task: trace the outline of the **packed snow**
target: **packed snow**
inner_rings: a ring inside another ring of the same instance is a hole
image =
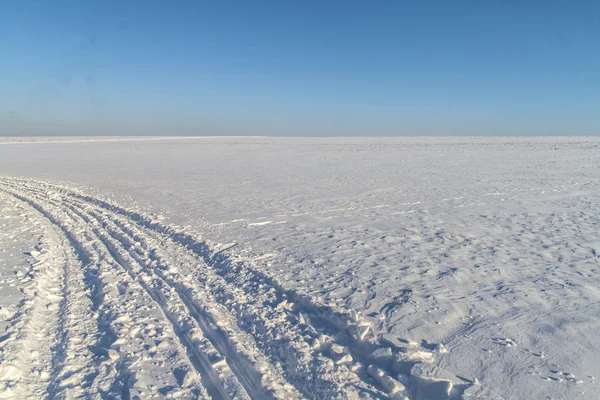
[[[600,137],[479,138],[0,138],[0,369],[0,398],[68,398],[359,399],[595,399],[599,389],[595,379],[600,369]]]

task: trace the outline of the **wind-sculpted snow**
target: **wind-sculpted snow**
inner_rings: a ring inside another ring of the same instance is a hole
[[[193,233],[165,225],[150,217],[70,188],[35,180],[1,178],[0,192],[3,197],[30,207],[45,218],[44,240],[31,272],[20,284],[26,289],[24,303],[13,318],[0,344],[0,398],[178,398],[253,399],[338,398],[449,399],[477,393],[480,388],[475,383],[467,384],[458,379],[433,378],[437,357],[447,352],[442,344],[396,343],[375,336],[370,323],[354,311],[322,303],[284,287],[271,277],[214,249]]]
[[[3,397],[155,398],[176,397],[268,398],[403,397],[415,398],[597,399],[600,351],[600,137],[463,138],[115,138],[72,138],[0,139],[0,228],[0,330],[0,378]]]

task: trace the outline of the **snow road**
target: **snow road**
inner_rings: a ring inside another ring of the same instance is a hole
[[[214,398],[218,399],[365,398],[458,398],[470,386],[474,394],[480,389],[474,385],[458,384],[416,373],[413,367],[433,363],[437,355],[446,351],[442,345],[424,349],[414,342],[401,347],[376,340],[369,324],[354,311],[322,304],[283,288],[270,277],[239,262],[233,261],[187,232],[164,225],[139,213],[65,187],[32,180],[2,178],[0,184],[3,200],[19,202],[45,217],[44,242],[29,274],[21,280],[26,308],[14,316],[1,344],[2,362],[0,366],[1,398],[85,397],[103,396],[127,398]]]

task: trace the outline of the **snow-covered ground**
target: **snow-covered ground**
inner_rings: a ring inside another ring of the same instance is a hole
[[[5,331],[0,338],[0,399],[104,395],[134,398],[351,398],[472,399],[597,398],[600,358],[600,138],[151,138],[0,139],[0,304]]]

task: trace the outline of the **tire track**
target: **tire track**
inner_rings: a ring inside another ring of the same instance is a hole
[[[68,208],[93,227],[92,231],[108,250],[111,255],[127,272],[132,280],[136,280],[153,301],[157,304],[166,319],[171,323],[179,341],[187,349],[190,359],[200,374],[210,376],[208,383],[209,391],[214,398],[230,398],[241,399],[248,398],[248,394],[244,388],[237,380],[233,373],[226,365],[225,359],[205,337],[204,332],[199,331],[199,326],[191,320],[185,304],[171,292],[171,288],[153,275],[146,273],[144,266],[134,259],[121,243],[117,242],[106,230],[97,228],[102,225],[99,221],[94,221],[70,207]],[[257,398],[268,398],[266,393],[257,390],[252,394]]]
[[[88,283],[91,292],[93,318],[97,321],[98,334],[89,340],[85,340],[95,331],[80,332],[85,326],[84,321],[76,320],[62,331],[63,336],[76,338],[71,341],[92,350],[92,372],[85,373],[77,368],[77,361],[85,352],[70,346],[69,352],[63,351],[65,357],[63,370],[55,373],[56,377],[55,390],[49,392],[50,397],[64,393],[67,397],[76,396],[80,389],[85,388],[84,398],[96,395],[125,398],[141,397],[148,398],[160,398],[160,390],[154,390],[142,382],[137,386],[136,372],[131,370],[144,359],[154,358],[156,364],[171,362],[169,368],[179,371],[180,376],[185,372],[190,373],[185,386],[178,389],[180,395],[185,398],[207,397],[205,392],[190,372],[187,360],[172,356],[173,349],[168,346],[166,350],[155,349],[155,354],[151,357],[147,348],[149,339],[162,344],[164,337],[154,331],[147,336],[145,342],[131,335],[131,326],[153,320],[152,310],[144,309],[143,301],[135,296],[121,296],[131,282],[110,257],[108,250],[94,240],[88,229],[77,223],[77,219],[66,210],[55,211],[51,205],[42,205],[40,200],[35,200],[23,194],[8,190],[13,196],[37,209],[53,224],[62,230],[84,265],[85,277],[81,280]],[[174,336],[166,330],[166,338]],[[176,377],[172,376],[170,380],[176,383]],[[69,313],[71,318],[79,315]],[[132,314],[134,310],[142,316]]]
[[[10,178],[0,182],[16,191],[24,191],[41,202],[51,197],[55,205],[85,226],[88,233],[128,275],[158,305],[178,336],[179,343],[189,351],[202,348],[201,354],[191,353],[189,360],[202,375],[208,375],[209,382],[204,382],[213,396],[226,395],[237,398],[236,393],[243,393],[252,398],[351,398],[364,397],[419,398],[432,386],[452,389],[452,383],[427,375],[427,371],[435,368],[412,370],[411,367],[430,362],[445,352],[443,345],[433,354],[418,348],[404,347],[376,337],[367,321],[354,311],[326,305],[299,293],[285,289],[271,277],[240,262],[232,261],[222,252],[214,252],[208,244],[183,230],[164,225],[140,213],[62,186],[36,181]],[[460,398],[465,387],[454,386],[451,398]],[[194,355],[198,359],[214,357],[215,363],[194,363]],[[213,390],[223,384],[224,392]]]
[[[18,311],[10,319],[6,330],[0,339],[0,398],[15,397],[41,397],[49,391],[55,378],[53,373],[60,364],[60,358],[55,353],[63,343],[62,338],[56,333],[64,323],[60,316],[66,302],[67,284],[64,274],[72,260],[61,246],[55,231],[47,224],[42,224],[40,234],[41,238],[35,252],[30,253],[33,259],[27,272],[19,277],[20,289],[23,295]],[[28,216],[38,214],[25,204],[18,204],[19,208],[24,209]],[[6,194],[0,191],[3,201]]]
[[[202,344],[205,348],[205,352],[212,356],[208,364],[215,363],[220,371],[214,379],[219,380],[225,380],[229,377],[231,383],[230,387],[236,387],[231,371],[227,371],[225,362],[231,358],[234,362],[232,364],[242,378],[253,398],[259,399],[274,398],[296,398],[300,396],[285,381],[268,383],[273,380],[270,376],[265,377],[251,365],[257,361],[245,360],[230,348],[222,355],[212,347],[211,343],[206,342]],[[135,257],[135,253],[130,253],[126,250],[129,246],[112,233],[104,229],[98,229],[103,223],[93,219],[96,215],[82,212],[82,207],[65,202],[59,204],[70,212],[77,214],[93,230],[96,235],[105,245],[115,259],[125,266],[132,276],[136,277],[146,273],[148,268],[139,257]],[[203,333],[208,332],[208,336],[216,342],[222,344],[224,348],[231,347],[227,339],[227,335],[220,329],[215,329],[214,320],[208,322],[201,317],[203,313],[197,296],[194,303],[187,297],[181,297],[189,311],[189,315],[197,319],[202,329],[201,333],[196,326],[181,328],[190,337],[194,340],[203,339]],[[165,303],[167,296],[173,297],[168,289],[164,293],[154,294],[143,279],[141,283],[150,294],[154,296],[154,300],[158,303]],[[242,398],[246,396],[244,390],[230,390],[232,398]],[[159,282],[164,280],[166,276],[158,274],[157,276],[145,275],[145,279],[149,282],[157,278]],[[49,196],[36,191],[35,195],[38,199]],[[260,381],[266,381],[268,389],[263,388]],[[186,315],[176,318],[182,322]],[[265,369],[264,363],[259,368]],[[177,310],[176,306],[171,310]],[[189,320],[184,322],[190,324]],[[170,311],[165,311],[168,315]],[[184,341],[186,336],[182,336]]]
[[[282,364],[281,374],[302,393],[301,397],[312,398],[334,398],[345,392],[346,397],[354,397],[358,387],[362,393],[382,393],[369,384],[362,382],[355,373],[340,365],[336,365],[321,352],[321,347],[327,346],[332,339],[319,333],[312,325],[298,324],[298,318],[308,318],[308,314],[298,311],[290,312],[293,305],[287,305],[287,301],[273,301],[273,295],[281,296],[265,286],[258,293],[255,289],[264,284],[252,282],[253,287],[233,287],[223,282],[217,291],[213,291],[226,307],[220,317],[227,313],[227,307],[237,307],[238,315],[233,317],[230,327],[240,324],[248,331],[259,335],[260,348],[268,354],[272,365]],[[170,239],[166,234],[145,229],[143,235],[155,234],[160,246],[164,246],[166,241],[176,248],[176,252],[162,252],[170,254],[184,252],[189,258],[183,264],[191,265],[204,264],[204,259]],[[198,277],[205,281],[224,281],[209,266],[202,265],[206,270],[211,271],[210,276]],[[65,207],[71,196],[61,193],[59,202]],[[44,198],[53,196],[46,191],[37,191],[37,196]],[[98,207],[87,203],[79,206],[95,209]],[[161,261],[157,258],[160,252],[152,252],[155,261]],[[27,191],[35,192],[37,188],[28,186]],[[253,297],[258,297],[261,301],[257,304]],[[267,313],[260,309],[267,306]],[[225,331],[230,330],[217,324]],[[197,295],[193,298],[198,299],[203,296]],[[240,332],[236,333],[232,336],[238,337]],[[59,187],[51,189],[60,191]],[[260,335],[261,331],[268,335]],[[243,317],[238,321],[237,316]],[[21,183],[20,188],[26,186]],[[318,341],[319,337],[323,342]]]
[[[128,259],[124,261],[129,265],[136,264],[139,269],[134,273],[138,275],[144,274],[149,280],[153,280],[155,285],[166,286],[166,291],[177,299],[170,300],[177,303],[180,308],[185,310],[182,319],[191,317],[193,321],[187,321],[189,326],[185,328],[193,333],[187,336],[199,335],[199,328],[203,336],[207,338],[210,343],[204,345],[210,348],[210,353],[214,355],[214,363],[219,365],[221,379],[230,380],[238,379],[245,391],[253,398],[260,399],[297,397],[299,394],[288,391],[275,390],[273,384],[269,385],[271,389],[264,388],[260,381],[264,380],[261,372],[255,369],[253,361],[242,354],[242,350],[230,342],[230,334],[219,327],[216,320],[210,317],[204,308],[200,306],[201,301],[199,296],[195,296],[195,301],[190,294],[176,282],[159,269],[151,266],[152,259],[146,259],[136,250],[136,242],[132,242],[128,234],[109,219],[104,219],[94,211],[85,213],[89,217],[94,218],[93,223],[99,224],[107,232],[110,239],[105,235],[103,241],[113,248],[118,257]],[[239,388],[233,397],[243,398]],[[83,213],[82,218],[86,218]]]
[[[237,308],[240,326],[258,337],[261,349],[270,356],[271,362],[284,364],[283,374],[305,397],[314,398],[316,394],[323,398],[335,398],[343,391],[350,397],[356,395],[360,392],[371,393],[376,389],[363,383],[358,375],[343,365],[336,365],[326,356],[328,348],[333,341],[332,337],[340,333],[338,328],[332,326],[330,330],[331,336],[321,334],[323,327],[318,329],[308,323],[309,311],[305,307],[296,310],[294,305],[286,300],[287,295],[251,278],[245,285],[236,287],[231,285],[237,278],[228,282],[213,272],[212,276],[199,277],[204,281],[220,281],[221,287],[211,293],[227,307]],[[199,265],[200,269],[212,270],[205,262],[204,257],[199,257],[170,239],[167,234],[146,229],[144,233],[138,235],[137,239],[144,241],[143,237],[154,235],[160,247],[165,247],[167,242],[171,242],[175,249],[161,254],[174,254],[189,253],[191,257],[184,261],[175,263],[181,265]],[[155,251],[153,260],[164,265],[170,265],[156,256]],[[94,209],[88,202],[79,206]],[[364,335],[365,331],[364,325],[357,334]],[[102,223],[107,226],[109,219],[104,219]],[[363,378],[370,380],[364,373]],[[127,223],[127,218],[120,221]],[[244,272],[237,277],[244,277]],[[193,269],[187,273],[194,274]],[[324,321],[331,316],[325,316]]]
[[[90,255],[80,250],[82,245],[58,224],[56,214],[62,210],[47,211],[26,197],[4,190],[26,206],[38,212],[46,219],[47,231],[52,239],[45,262],[51,268],[63,265],[62,272],[63,285],[56,285],[54,289],[62,287],[62,298],[56,315],[60,321],[58,325],[49,323],[48,328],[54,328],[55,336],[59,339],[54,347],[49,381],[45,394],[22,393],[17,396],[25,398],[93,396],[101,391],[108,393],[111,386],[117,381],[116,374],[107,369],[100,373],[102,365],[97,364],[98,358],[91,349],[100,349],[105,338],[112,336],[100,321],[98,311],[102,304],[102,296],[98,294],[99,283],[95,277],[97,273],[97,259],[93,260]],[[35,300],[49,310],[56,309],[58,301],[55,294],[40,290],[35,293]],[[39,354],[37,347],[51,348],[46,341],[31,340],[22,336],[19,340],[20,345],[33,348],[32,353]],[[13,389],[9,383],[2,394],[11,396]],[[34,379],[41,382],[49,380],[40,372]],[[54,284],[50,279],[43,284]],[[31,327],[43,332],[38,326]],[[94,380],[96,385],[90,385]]]
[[[206,339],[204,333],[208,333],[219,341],[219,331],[211,332],[209,325],[214,326],[209,322],[203,321],[200,313],[190,308],[189,304],[184,304],[186,299],[177,298],[177,294],[172,293],[168,284],[160,284],[164,281],[164,277],[147,274],[147,266],[138,258],[132,257],[122,242],[117,240],[106,230],[101,228],[101,222],[94,219],[94,215],[86,214],[77,207],[66,202],[56,202],[55,205],[65,208],[65,212],[75,218],[80,218],[89,228],[95,236],[104,246],[114,260],[127,271],[132,280],[136,280],[162,310],[166,319],[170,321],[181,342],[193,356],[189,357],[202,375],[211,375],[210,382],[205,382],[213,398],[234,398],[238,399],[249,398],[244,386],[248,387],[248,391],[255,399],[282,398],[295,398],[299,395],[290,390],[288,385],[282,393],[275,393],[272,387],[269,391],[261,386],[261,377],[258,371],[254,370],[251,363],[241,359],[234,352],[230,351],[224,356],[214,348],[211,342]],[[237,377],[232,372],[226,361],[231,356],[236,361],[233,365],[244,381],[243,386],[237,381]],[[31,195],[39,201],[43,201],[47,196],[37,192]],[[190,315],[200,322],[197,324],[190,320]],[[191,314],[183,310],[188,309]]]

